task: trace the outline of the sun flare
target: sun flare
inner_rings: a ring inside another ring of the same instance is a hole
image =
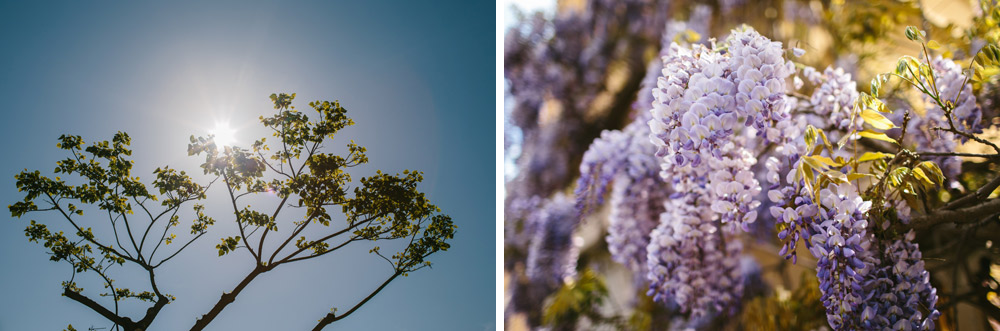
[[[217,147],[232,146],[235,142],[235,130],[231,128],[227,122],[216,122],[215,127],[211,130],[209,132],[210,135],[214,135],[214,140]]]

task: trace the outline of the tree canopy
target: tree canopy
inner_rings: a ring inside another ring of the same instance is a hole
[[[30,241],[46,247],[50,260],[70,264],[73,274],[62,284],[64,296],[85,305],[111,322],[116,330],[148,330],[159,312],[176,298],[157,286],[157,270],[176,258],[181,259],[191,243],[208,234],[217,222],[235,222],[238,232],[222,234],[216,247],[220,257],[241,249],[251,254],[253,269],[230,290],[222,293],[217,303],[202,316],[192,316],[193,330],[202,330],[258,276],[286,264],[320,257],[357,242],[379,243],[369,251],[387,263],[390,270],[381,285],[343,311],[334,308],[320,318],[314,329],[318,330],[353,313],[397,278],[432,265],[428,258],[436,252],[448,250],[457,226],[416,187],[423,179],[422,172],[406,170],[401,174],[376,173],[353,182],[350,169],[368,162],[365,148],[351,140],[344,155],[324,152],[340,130],[354,124],[338,101],[309,102],[310,112],[299,112],[292,104],[296,94],[271,94],[275,115],[260,118],[260,122],[274,134],[271,143],[263,137],[247,148],[217,145],[213,137],[190,137],[187,154],[204,158],[201,168],[209,180],[200,184],[184,171],[165,166],[155,169],[151,188],[133,174],[129,135],[118,131],[111,140],[87,144],[81,136],[61,135],[57,146],[70,155],[56,164],[53,177],[28,169],[16,175],[16,186],[25,196],[8,207],[13,217],[33,216],[24,232]],[[114,272],[128,268],[142,272],[145,284],[140,290],[117,285]],[[206,215],[204,202],[219,190],[232,208],[232,215]],[[119,303],[132,298],[148,306],[143,316],[120,315]],[[77,276],[98,277],[105,290],[87,291],[76,284]],[[252,196],[275,196],[276,207],[248,203]],[[72,233],[50,230],[50,224],[71,225]],[[304,211],[302,218],[281,210],[296,209]],[[182,220],[183,210],[193,214],[193,219]]]

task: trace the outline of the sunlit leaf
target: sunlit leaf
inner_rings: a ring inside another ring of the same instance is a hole
[[[864,121],[873,127],[880,130],[887,130],[896,127],[893,122],[889,120],[885,117],[877,112],[869,108],[864,108],[861,113],[861,116]]]
[[[899,143],[894,139],[889,137],[884,133],[868,131],[867,130],[858,133],[862,137],[890,142],[895,144]]]
[[[894,156],[894,154],[879,152],[865,152],[862,156],[858,158],[857,162],[865,162],[880,159],[886,158],[890,158]]]

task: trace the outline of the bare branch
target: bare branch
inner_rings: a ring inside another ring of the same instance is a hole
[[[907,229],[922,230],[927,229],[936,225],[946,223],[964,224],[969,223],[975,223],[988,216],[1000,212],[1000,199],[994,199],[987,202],[974,206],[956,210],[938,210],[930,214],[913,218],[908,225],[899,225],[896,229],[903,230]]]
[[[953,201],[944,206],[943,209],[948,210],[953,210],[979,202],[985,201],[989,196],[1000,184],[1000,176],[998,176],[985,185],[981,187],[975,192]]]
[[[393,280],[403,273],[399,271],[397,271],[376,289],[365,298],[354,306],[344,314],[337,316],[334,311],[329,313],[322,319],[319,322],[313,329],[313,331],[322,330],[326,326],[336,321],[344,318],[351,314],[366,303],[388,285]]]
[[[68,287],[64,289],[63,295],[90,308],[104,317],[113,322],[122,325],[126,325],[126,326],[135,324],[130,318],[119,316],[93,300],[77,292],[70,290]]]
[[[227,188],[232,204],[236,217],[236,221],[245,247],[249,251],[256,261],[260,261],[260,259],[256,252],[250,247],[247,241],[244,229],[244,227],[239,215],[239,211],[234,194],[233,189],[229,181],[227,176],[223,172],[223,178]]]

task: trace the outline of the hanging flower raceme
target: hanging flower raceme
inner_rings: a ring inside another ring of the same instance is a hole
[[[517,197],[513,198],[505,212],[505,224],[504,232],[505,246],[513,247],[526,251],[531,240],[535,233],[535,211],[541,207],[543,200],[537,196],[529,197]]]
[[[749,146],[763,144],[751,140],[756,136],[768,141],[781,141],[784,135],[779,124],[789,118],[785,97],[785,80],[795,68],[782,57],[781,44],[764,38],[750,28],[732,31],[727,50],[694,45],[689,49],[673,43],[664,59],[663,73],[653,94],[655,100],[649,125],[652,131],[651,139],[658,148],[656,155],[661,158],[662,177],[670,181],[676,193],[668,203],[659,225],[650,238],[647,261],[651,294],[659,301],[674,300],[684,310],[700,317],[710,311],[724,312],[739,296],[743,285],[737,264],[742,245],[735,238],[737,225],[744,229],[756,220],[760,201],[755,200],[762,188],[750,169],[757,161]]]
[[[732,63],[730,69],[733,73],[738,92],[736,96],[739,117],[746,119],[747,124],[752,126],[770,142],[779,142],[782,133],[774,124],[789,119],[789,109],[785,106],[786,80],[794,71],[794,65],[783,57],[783,49],[781,43],[772,41],[751,29],[735,30],[728,40]]]
[[[633,181],[623,177],[615,180],[611,195],[608,234],[606,239],[612,259],[624,265],[632,271],[636,278],[645,279],[646,271],[646,249],[649,242],[650,234],[659,223],[659,216],[664,210],[663,203],[667,195],[667,191],[662,181],[655,177],[648,177]]]
[[[742,244],[734,238],[731,223],[728,230],[717,222],[712,222],[713,212],[704,207],[708,202],[705,192],[682,193],[668,202],[660,224],[651,234],[647,260],[648,278],[651,282],[649,293],[655,301],[666,303],[673,301],[684,311],[690,311],[693,318],[697,319],[711,312],[729,312],[733,302],[739,300],[743,291],[743,282],[739,262]]]
[[[578,209],[584,214],[603,201],[603,197],[608,185],[614,180],[611,196],[611,210],[607,240],[612,258],[616,261],[624,264],[637,275],[645,275],[645,248],[648,242],[649,234],[658,222],[659,215],[663,210],[663,200],[669,192],[669,188],[658,175],[658,162],[654,155],[656,149],[648,139],[649,129],[645,123],[648,117],[641,117],[622,130],[606,131],[595,141],[584,155],[584,160],[581,166],[581,174],[576,191]]]
[[[573,199],[563,194],[557,194],[531,216],[535,235],[530,244],[526,264],[526,275],[534,282],[546,284],[560,284],[565,279],[575,277],[579,251],[572,241],[572,233],[577,227],[579,219]]]
[[[870,271],[865,279],[864,286],[866,293],[860,323],[865,329],[878,329],[889,328],[897,330],[933,330],[935,326],[934,321],[941,313],[936,309],[937,291],[930,284],[930,274],[925,270],[918,244],[913,243],[915,233],[911,230],[901,239],[895,241],[878,250],[886,252],[880,262]]]
[[[633,135],[624,131],[614,130],[607,130],[602,132],[601,136],[593,141],[588,149],[584,154],[580,167],[580,174],[575,192],[577,200],[577,207],[582,211],[587,208],[603,204],[608,185],[620,173],[625,170],[629,160],[626,152],[633,143]]]
[[[835,330],[857,330],[862,328],[859,323],[862,310],[860,306],[864,297],[863,282],[866,274],[870,271],[873,259],[870,249],[871,239],[867,231],[868,221],[863,217],[871,206],[871,202],[865,201],[859,196],[855,187],[848,182],[823,188],[819,193],[821,204],[818,223],[813,224],[813,235],[809,238],[811,245],[811,253],[818,259],[816,268],[822,294],[821,300],[826,308],[829,323]]]

